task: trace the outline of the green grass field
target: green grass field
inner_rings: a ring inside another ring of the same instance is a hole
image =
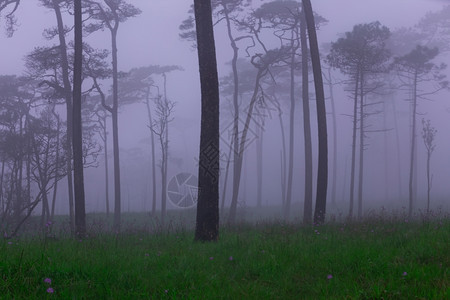
[[[220,241],[213,243],[194,243],[192,230],[174,226],[169,232],[150,233],[136,230],[115,234],[96,231],[82,241],[61,236],[54,238],[44,234],[0,241],[0,299],[7,299],[249,299],[450,299],[450,219],[409,222],[397,220],[375,220],[357,223],[332,223],[321,226],[306,226],[277,223],[243,224],[221,230]]]

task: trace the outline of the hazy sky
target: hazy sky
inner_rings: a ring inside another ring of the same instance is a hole
[[[175,120],[170,130],[171,156],[175,158],[184,157],[186,163],[183,167],[185,171],[195,172],[198,142],[200,101],[197,56],[189,43],[180,40],[178,27],[182,20],[186,18],[188,9],[192,2],[187,0],[129,0],[142,10],[142,15],[121,24],[118,35],[119,59],[119,70],[126,71],[132,68],[153,64],[166,65],[179,65],[185,68],[183,72],[178,71],[168,75],[168,93],[170,98],[177,102],[175,109]],[[426,0],[314,0],[312,3],[315,11],[327,19],[329,23],[318,32],[319,42],[336,41],[338,35],[351,30],[355,24],[378,21],[392,29],[404,26],[412,26],[429,11],[437,11],[450,1]],[[3,28],[4,24],[0,23],[0,74],[21,74],[24,70],[22,58],[36,46],[49,45],[42,35],[44,29],[55,24],[55,17],[53,12],[37,5],[37,0],[22,1],[17,15],[20,26],[12,38],[6,38]],[[125,148],[142,147],[148,151],[148,146],[139,142],[148,136],[147,118],[144,105],[124,108],[120,118],[120,146]],[[437,113],[428,115],[434,118],[439,132],[447,132],[449,127],[449,116],[445,111],[450,105],[443,101],[429,102],[423,111]],[[221,27],[217,27],[216,40],[220,75],[228,75],[229,67],[224,68],[225,63],[231,59],[230,47]],[[347,95],[341,92],[340,113],[342,148],[349,150],[349,119],[343,115],[349,113]],[[110,38],[106,30],[85,39],[93,46],[100,48],[109,48]],[[448,155],[449,146],[440,144],[436,151],[436,155]],[[437,176],[436,185],[445,187],[446,176]],[[349,152],[342,151],[340,159],[342,164],[341,171],[345,169],[343,165]],[[372,138],[373,147],[368,152],[377,150]],[[441,170],[450,169],[450,165],[445,165]],[[122,176],[127,177],[126,167]],[[253,0],[255,6],[261,1]],[[67,24],[71,24],[71,19],[66,19]],[[407,130],[407,122],[402,127]],[[445,138],[441,135],[440,139],[445,142]],[[367,174],[368,180],[372,174]]]

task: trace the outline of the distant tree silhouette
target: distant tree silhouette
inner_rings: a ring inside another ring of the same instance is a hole
[[[113,82],[112,89],[113,102],[111,106],[104,104],[105,109],[111,113],[112,117],[113,139],[114,182],[114,196],[115,200],[114,213],[114,230],[119,231],[121,223],[121,198],[120,175],[119,141],[118,128],[118,108],[119,104],[118,93],[118,60],[117,53],[118,49],[117,42],[117,36],[120,23],[125,21],[130,18],[140,14],[140,10],[132,5],[125,2],[125,0],[107,0],[101,1],[85,0],[91,7],[91,17],[97,21],[86,26],[86,31],[91,32],[105,28],[109,30],[111,34],[112,71]],[[105,5],[101,4],[103,1]]]
[[[417,101],[431,94],[435,93],[439,90],[449,85],[448,82],[444,80],[446,76],[441,73],[447,66],[443,65],[438,66],[431,61],[438,55],[439,51],[437,48],[430,48],[418,45],[417,47],[407,54],[403,56],[395,58],[394,65],[397,70],[398,70],[399,78],[409,86],[412,96],[410,100],[412,104],[412,120],[411,137],[409,179],[409,216],[412,216],[414,204],[413,182],[415,170],[414,169],[415,163],[417,120]],[[439,83],[439,87],[433,91],[425,92],[420,92],[419,86],[420,84],[429,81],[434,81]]]
[[[368,78],[370,74],[384,72],[386,69],[386,63],[391,55],[384,45],[390,34],[389,29],[377,22],[355,25],[352,31],[345,34],[345,37],[339,38],[336,42],[332,43],[330,53],[327,57],[329,64],[333,67],[338,68],[345,74],[349,75],[354,86],[353,124],[352,145],[352,156],[350,186],[350,195],[349,218],[353,216],[356,157],[356,147],[358,115],[358,100],[360,101],[359,108],[360,148],[358,199],[358,216],[361,217],[362,213],[363,168],[364,132],[364,122],[365,118],[364,105],[364,97]]]

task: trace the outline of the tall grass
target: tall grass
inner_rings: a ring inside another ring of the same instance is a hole
[[[426,220],[407,222],[401,219],[373,218],[362,222],[346,223],[331,223],[321,226],[302,226],[298,224],[270,223],[244,224],[222,228],[219,242],[213,243],[193,243],[193,231],[189,228],[173,225],[170,230],[134,230],[130,229],[118,234],[91,229],[90,236],[82,240],[73,239],[47,232],[17,239],[0,241],[0,299],[47,298],[72,299],[416,299],[450,299],[450,219]]]

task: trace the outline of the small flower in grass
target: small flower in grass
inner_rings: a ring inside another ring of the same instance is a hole
[[[9,240],[8,245],[11,245],[13,243],[10,241]]]
[[[145,253],[145,256],[148,257],[149,255],[149,253]]]
[[[328,280],[332,279],[334,277],[330,274],[328,274],[327,277]]]
[[[229,258],[229,261],[232,261],[233,259],[233,257],[231,255]]]
[[[164,292],[167,294],[168,292],[167,288]]]
[[[213,257],[208,258],[211,260],[212,260],[215,258]]]
[[[407,276],[407,272],[403,272],[402,275],[403,276]]]
[[[51,287],[50,286],[47,290],[46,289],[47,293],[54,293],[54,289]]]
[[[50,284],[51,284],[51,279],[49,278],[45,278],[44,281],[45,283]]]

